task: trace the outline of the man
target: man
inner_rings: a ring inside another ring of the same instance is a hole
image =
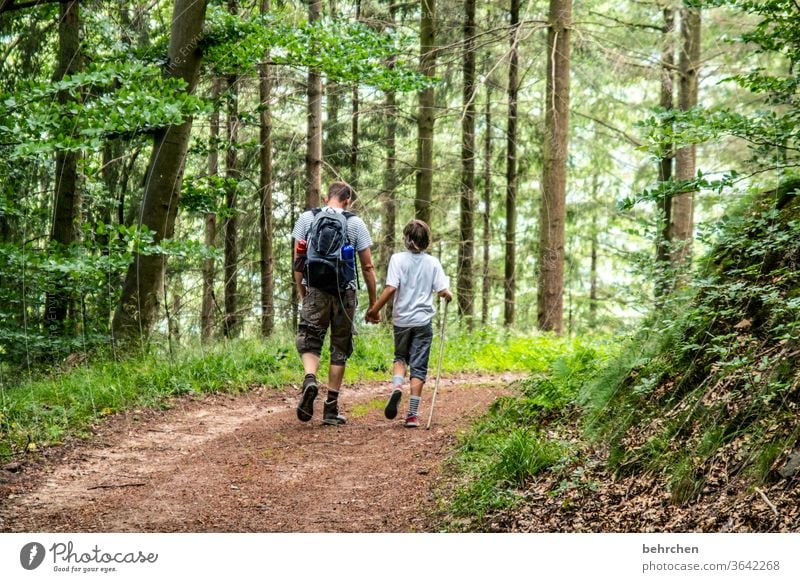
[[[323,407],[323,423],[331,425],[345,424],[346,418],[338,412],[338,398],[345,370],[346,362],[353,350],[354,319],[357,304],[356,281],[349,282],[344,290],[337,292],[324,291],[316,286],[314,281],[306,281],[307,272],[301,261],[295,260],[294,275],[302,303],[296,343],[305,372],[302,395],[297,407],[297,416],[300,421],[307,422],[313,417],[313,405],[319,389],[316,375],[319,367],[322,347],[329,327],[331,332],[330,345],[330,362],[327,397]],[[376,276],[371,254],[372,239],[363,221],[348,211],[355,197],[353,189],[346,182],[333,182],[329,188],[325,208],[308,210],[299,217],[292,232],[293,241],[307,241],[320,212],[334,212],[343,214],[346,221],[346,242],[353,247],[358,256],[368,293],[370,307],[376,302]]]

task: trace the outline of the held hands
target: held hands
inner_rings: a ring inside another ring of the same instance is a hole
[[[376,308],[372,307],[365,313],[365,322],[373,324],[377,324],[381,322],[381,318],[380,311],[375,309]]]

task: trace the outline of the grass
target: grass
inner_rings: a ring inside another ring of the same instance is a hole
[[[518,384],[519,395],[503,398],[495,402],[488,413],[475,425],[460,436],[458,450],[451,463],[450,471],[456,486],[439,501],[444,529],[480,529],[485,516],[492,512],[512,507],[524,499],[522,491],[530,479],[557,466],[564,465],[574,454],[566,444],[549,436],[544,430],[549,418],[574,405],[579,391],[586,379],[616,351],[615,344],[599,339],[566,339],[543,335],[517,342],[518,349],[524,349],[528,357],[524,361],[530,376]]]
[[[59,443],[69,436],[86,436],[92,425],[102,418],[133,407],[168,407],[171,399],[176,396],[217,392],[241,392],[255,385],[264,385],[278,389],[299,381],[302,371],[292,335],[283,333],[268,341],[244,340],[216,344],[210,347],[195,346],[178,348],[172,355],[159,350],[118,361],[95,354],[88,364],[67,371],[42,373],[20,380],[18,374],[0,367],[0,458],[13,456],[45,446]],[[455,328],[448,334],[442,373],[517,370],[533,371],[541,366],[542,357],[552,352],[547,339],[526,338],[491,332],[467,333]],[[362,326],[356,339],[354,353],[348,364],[345,381],[389,380],[393,356],[393,337],[389,326],[367,327]],[[432,349],[431,374],[435,373],[435,364],[439,347],[437,336]],[[323,353],[320,377],[327,376],[327,348]],[[531,349],[539,354],[532,358]]]

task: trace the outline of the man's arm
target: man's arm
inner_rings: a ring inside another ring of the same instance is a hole
[[[381,318],[380,311],[386,304],[396,291],[395,287],[387,285],[384,289],[381,295],[373,305],[368,310],[365,317],[368,322],[373,323],[379,323]]]
[[[295,270],[296,255],[295,251],[296,247],[296,242],[294,238],[292,238],[291,250],[292,254],[292,273],[295,284],[298,290],[299,296],[301,301],[304,300],[306,293],[306,289],[302,282],[303,276],[303,272]]]
[[[366,248],[358,252],[363,275],[367,288],[369,299],[369,305],[371,309],[377,299],[377,283],[375,271],[370,248]]]

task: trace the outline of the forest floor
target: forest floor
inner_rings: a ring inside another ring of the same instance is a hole
[[[336,428],[320,424],[324,389],[315,403],[315,417],[309,423],[298,422],[295,409],[300,389],[292,386],[279,390],[259,386],[243,394],[188,397],[173,400],[168,411],[134,410],[111,417],[95,428],[93,438],[43,450],[37,458],[8,464],[0,470],[0,532],[400,532],[431,531],[436,501],[434,490],[444,462],[453,451],[459,434],[498,397],[509,392],[508,384],[519,377],[509,373],[489,375],[470,374],[442,379],[431,430],[405,428],[402,421],[407,403],[405,394],[396,420],[385,420],[383,412],[388,383],[366,382],[344,387],[341,407],[349,422]],[[427,423],[431,392],[427,389],[420,419]]]

